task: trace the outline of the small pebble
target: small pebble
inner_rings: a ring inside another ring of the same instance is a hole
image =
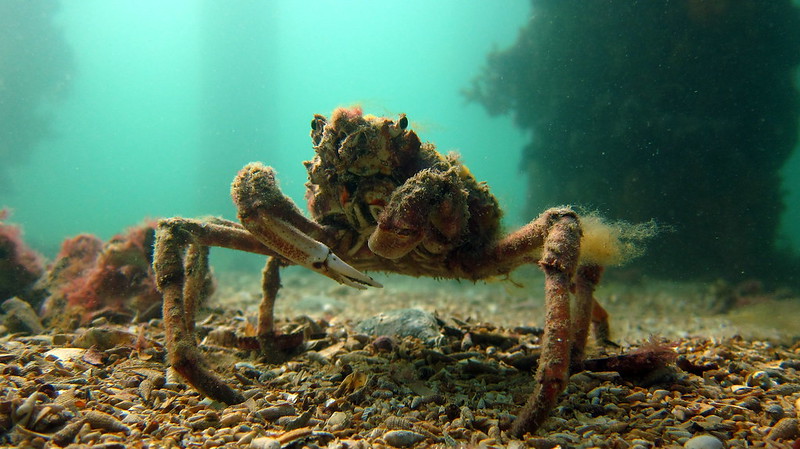
[[[746,409],[754,411],[760,411],[762,407],[761,402],[756,397],[752,396],[745,399],[736,405],[740,407],[746,408]]]
[[[362,333],[372,335],[402,337],[409,336],[418,338],[422,340],[427,340],[440,336],[440,327],[434,314],[417,309],[401,309],[383,313],[363,321],[357,325],[356,331]]]
[[[273,421],[279,418],[296,414],[296,410],[294,406],[288,403],[284,403],[267,407],[258,411],[258,414],[264,419],[268,421]]]
[[[23,333],[35,335],[43,333],[44,329],[35,310],[26,302],[16,297],[7,300],[0,305],[0,309],[5,313],[4,324],[10,333]]]
[[[692,416],[692,412],[688,409],[685,407],[681,406],[677,406],[673,408],[672,412],[673,416],[680,421],[684,421],[688,418]]]
[[[623,391],[622,389],[614,387],[600,386],[595,388],[588,392],[587,396],[591,399],[600,397],[604,395],[617,395],[622,393]]]
[[[245,414],[241,412],[234,412],[223,415],[220,419],[221,426],[226,427],[232,427],[242,422],[245,418]]]
[[[408,430],[393,430],[385,433],[383,436],[384,441],[391,446],[396,447],[409,447],[425,439],[424,435]]]
[[[700,435],[692,438],[685,442],[683,447],[686,449],[723,449],[724,445],[719,439],[711,435]]]
[[[266,437],[260,437],[253,439],[250,443],[250,449],[281,449],[281,444],[277,439]]]
[[[775,396],[788,396],[798,392],[800,392],[800,384],[792,383],[787,383],[774,387],[769,390],[769,394]]]
[[[634,402],[638,401],[641,402],[646,400],[646,394],[643,392],[639,391],[639,392],[632,393],[625,397],[626,402]]]
[[[670,392],[666,390],[660,389],[659,390],[655,390],[652,394],[651,399],[654,403],[660,401],[666,397],[669,396]]]

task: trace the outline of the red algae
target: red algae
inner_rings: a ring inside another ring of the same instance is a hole
[[[68,328],[87,323],[99,316],[104,316],[113,321],[129,321],[133,319],[146,319],[158,315],[162,298],[156,289],[152,265],[152,247],[154,236],[154,222],[147,222],[115,236],[105,244],[95,236],[83,234],[64,241],[60,252],[48,276],[47,285],[50,294],[42,311],[43,316],[56,326]]]
[[[10,211],[3,208],[0,212],[0,301],[17,296],[30,302],[34,301],[33,287],[44,271],[43,258],[37,253],[25,244],[22,238],[22,229],[18,226],[4,222],[10,215]]]

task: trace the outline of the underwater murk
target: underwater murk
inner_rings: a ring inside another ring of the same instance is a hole
[[[0,447],[534,447],[685,448],[800,447],[800,366],[797,221],[800,9],[792,0],[759,3],[712,0],[634,2],[535,0],[498,5],[481,2],[202,2],[9,0],[0,4],[0,372]]]

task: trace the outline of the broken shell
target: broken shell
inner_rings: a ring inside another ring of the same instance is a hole
[[[764,371],[756,371],[749,374],[748,375],[745,380],[745,384],[750,387],[759,387],[764,390],[767,390],[776,384],[772,381],[768,373]]]
[[[42,432],[60,426],[66,422],[73,418],[73,414],[66,410],[64,406],[57,404],[48,404],[40,409],[30,421],[28,425],[28,429],[38,432]]]
[[[342,430],[346,428],[350,424],[351,420],[350,416],[346,412],[338,411],[332,414],[328,419],[325,424],[325,429],[329,431],[334,432]]]
[[[765,438],[767,440],[782,440],[786,441],[797,438],[800,434],[800,420],[793,418],[782,418],[774,425]]]
[[[238,445],[241,446],[248,444],[250,444],[255,438],[257,434],[257,432],[255,431],[251,431],[241,436],[237,442]]]
[[[84,414],[84,419],[90,424],[92,428],[104,430],[111,432],[121,432],[126,434],[126,435],[130,433],[131,429],[115,417],[112,415],[96,410],[90,410]]]
[[[155,387],[153,382],[150,378],[146,378],[139,383],[138,390],[139,394],[145,402],[150,402],[152,392]]]
[[[45,395],[37,392],[24,400],[21,405],[14,410],[14,421],[22,427],[26,427],[34,411],[37,400],[42,399],[48,399]]]
[[[385,420],[385,426],[389,429],[404,430],[408,430],[412,428],[411,422],[404,418],[397,416],[391,416]]]
[[[81,429],[85,421],[82,419],[77,419],[65,426],[53,435],[52,441],[59,446],[66,446],[73,442]]]

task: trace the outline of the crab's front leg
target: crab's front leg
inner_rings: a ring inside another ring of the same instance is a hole
[[[534,391],[518,414],[510,432],[513,437],[520,437],[527,431],[534,432],[550,414],[569,377],[571,363],[581,363],[587,334],[583,327],[588,329],[594,303],[592,294],[600,273],[600,267],[578,267],[582,231],[577,215],[569,208],[555,208],[547,211],[526,226],[500,240],[485,254],[480,254],[472,264],[468,263],[465,269],[482,278],[508,273],[522,264],[537,263],[545,274],[545,320],[540,359],[535,377]],[[576,315],[573,322],[570,312],[570,297],[574,286],[576,294]]]
[[[326,231],[322,226],[306,218],[288,197],[282,194],[277,185],[274,170],[259,163],[251,163],[244,167],[234,180],[231,192],[238,211],[239,220],[251,233],[267,247],[291,263],[303,266],[320,273],[342,284],[361,289],[369,287],[383,287],[380,283],[341,260],[328,246],[314,238],[326,237]]]
[[[169,365],[201,393],[216,400],[230,404],[242,402],[244,398],[240,393],[229,386],[205,366],[194,335],[194,317],[197,306],[203,297],[210,291],[209,284],[207,255],[209,246],[219,246],[267,255],[273,254],[239,224],[219,219],[199,220],[172,218],[159,221],[154,254],[154,269],[158,288],[163,297],[163,314]]]
[[[570,294],[572,279],[577,267],[579,253],[581,233],[580,225],[577,216],[571,211],[548,211],[536,221],[536,240],[542,237],[542,252],[539,264],[545,275],[545,322],[541,353],[536,374],[534,391],[523,408],[519,412],[511,430],[512,436],[519,437],[526,431],[533,431],[542,423],[554,407],[559,394],[564,390],[569,374],[572,333],[570,314]],[[534,237],[521,235],[522,238]]]

